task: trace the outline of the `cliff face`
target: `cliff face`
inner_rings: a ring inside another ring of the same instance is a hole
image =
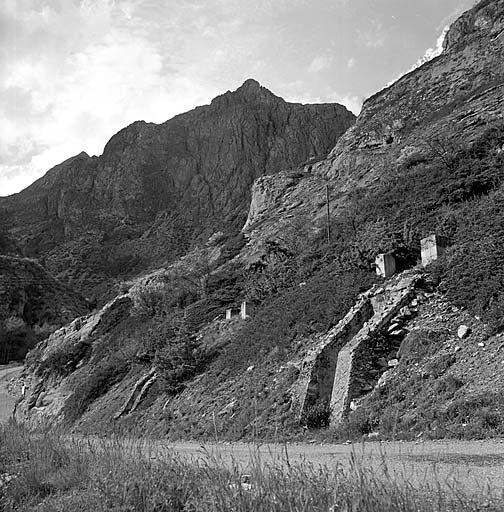
[[[334,215],[343,208],[347,194],[360,188],[368,190],[378,187],[383,179],[420,162],[439,157],[466,148],[488,128],[499,123],[504,117],[504,0],[482,2],[460,17],[451,27],[446,37],[444,52],[438,57],[409,73],[390,86],[367,99],[355,124],[342,136],[326,158],[316,163],[304,166],[305,177],[289,189],[289,194],[285,201],[272,201],[267,208],[264,198],[272,196],[264,182],[255,185],[252,205],[261,203],[262,221],[254,226],[255,210],[251,211],[247,227],[253,238],[275,237],[283,231],[288,222],[281,213],[288,210],[291,215],[308,215],[315,220],[320,220],[325,214],[324,185],[329,184],[331,188],[331,211]],[[275,189],[279,186],[273,178],[267,182]]]
[[[252,184],[256,178],[298,165],[310,158],[322,158],[354,120],[354,116],[342,106],[334,104],[307,105],[289,104],[252,80],[248,80],[237,90],[215,98],[211,104],[178,116],[160,125],[138,121],[119,132],[108,142],[101,157],[90,157],[84,153],[63,162],[21,193],[0,200],[0,211],[26,256],[43,257],[51,271],[88,290],[93,288],[92,279],[104,280],[118,275],[141,270],[183,254],[197,237],[209,235],[215,231],[238,231],[245,222]]]
[[[45,269],[31,260],[4,256],[0,256],[0,364],[6,363],[10,360],[19,360],[23,358],[29,348],[55,330],[88,311],[87,305],[83,298],[49,275]]]
[[[456,136],[458,144],[468,144],[490,123],[502,117],[503,107],[504,54],[503,39],[504,22],[503,1],[483,2],[457,20],[447,34],[444,52],[437,58],[401,78],[392,86],[378,93],[366,101],[358,121],[351,131],[339,141],[319,171],[332,179],[352,175],[353,179],[368,183],[397,163],[403,163],[429,154],[428,141],[442,134],[444,140]]]

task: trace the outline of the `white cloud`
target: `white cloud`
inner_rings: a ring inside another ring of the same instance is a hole
[[[386,33],[383,24],[378,20],[374,19],[369,22],[366,28],[362,27],[357,29],[357,37],[360,42],[367,48],[372,49],[377,49],[381,48],[385,45],[386,37]]]
[[[356,60],[354,57],[352,57],[348,59],[347,63],[347,67],[348,69],[352,69],[355,66]]]
[[[338,103],[343,105],[357,116],[360,112],[362,108],[363,100],[361,97],[352,94],[340,95],[336,93],[332,96],[330,101]]]
[[[337,103],[345,106],[356,115],[360,113],[364,99],[351,93],[345,94],[341,94],[326,88],[325,93],[323,94],[312,94],[305,89],[305,84],[300,80],[285,84],[282,87],[281,95],[286,101],[304,103]]]
[[[312,73],[317,73],[324,70],[329,68],[332,63],[332,58],[326,55],[322,55],[314,58],[311,62],[307,70]]]
[[[153,40],[143,20],[133,17],[138,2],[121,3],[119,10],[113,0],[85,0],[80,3],[67,1],[63,3],[31,0],[17,0],[16,4],[9,3],[1,15],[14,30],[12,35],[0,35],[0,42],[8,52],[0,77],[0,97],[14,97],[14,104],[0,101],[0,196],[16,192],[30,183],[54,165],[83,150],[91,154],[100,154],[107,140],[122,127],[138,119],[161,123],[179,112],[191,109],[197,104],[208,103],[218,92],[216,88],[202,85],[197,77],[189,76],[178,66],[179,52],[173,50],[173,57],[162,48],[163,44],[176,45],[172,40]]]
[[[427,49],[422,57],[410,68],[405,72],[400,74],[392,80],[387,83],[387,87],[393,84],[403,76],[413,71],[428,62],[442,54],[444,41],[450,27],[449,26],[445,26],[436,41],[436,46]]]

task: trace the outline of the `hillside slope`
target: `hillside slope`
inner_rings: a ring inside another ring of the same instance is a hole
[[[303,167],[304,173],[298,173],[291,184],[271,176],[259,179],[254,186],[252,205],[261,204],[260,209],[252,208],[247,224],[253,238],[280,237],[291,222],[285,212],[298,218],[303,216],[323,220],[325,213],[325,185],[329,183],[331,191],[331,215],[336,218],[351,198],[359,195],[385,193],[395,178],[410,182],[424,178],[419,175],[426,163],[434,162],[447,168],[449,174],[460,153],[475,143],[481,143],[482,135],[494,129],[495,141],[487,141],[497,150],[503,121],[504,83],[504,17],[502,0],[481,2],[454,22],[447,34],[443,54],[400,78],[397,82],[367,99],[354,126],[346,132],[326,158],[317,163]],[[489,191],[491,178],[478,176],[472,181],[466,173],[458,176],[434,176],[422,183],[426,194],[436,191],[443,179],[456,181],[452,195],[445,203],[453,203]],[[433,228],[414,225],[411,229],[428,231]],[[410,199],[403,195],[403,204]],[[416,232],[417,240],[423,233]],[[274,198],[287,196],[280,200]]]
[[[81,296],[53,278],[45,269],[32,260],[5,256],[0,256],[0,364],[7,363],[11,360],[22,360],[29,349],[52,332],[88,311],[88,305]]]
[[[125,128],[111,138],[100,157],[91,157],[82,153],[58,165],[21,193],[0,199],[0,225],[8,225],[10,234],[16,239],[25,256],[41,258],[52,273],[86,293],[110,297],[110,284],[120,276],[131,275],[168,262],[184,254],[197,241],[219,231],[235,235],[244,224],[250,199],[250,188],[256,178],[298,165],[310,159],[321,159],[354,121],[355,116],[344,107],[336,104],[306,105],[287,103],[253,80],[247,80],[238,90],[218,96],[207,106],[199,107],[159,125],[138,121]]]
[[[444,53],[369,99],[353,128],[343,136],[325,159],[259,179],[254,183],[248,219],[241,237],[227,239],[217,236],[172,265],[134,282],[124,295],[95,315],[56,332],[30,355],[26,374],[31,391],[17,413],[29,422],[52,421],[89,432],[113,429],[182,437],[253,437],[327,426],[332,414],[327,391],[320,392],[335,373],[313,373],[305,380],[314,350],[330,346],[330,355],[314,366],[333,370],[338,355],[356,355],[351,373],[358,376],[344,399],[345,409],[334,426],[333,435],[357,434],[456,436],[500,435],[504,433],[501,395],[504,391],[498,359],[504,325],[504,124],[502,104],[504,77],[504,0],[483,1],[456,21],[448,33]],[[425,269],[417,268],[421,238],[433,232],[448,237],[451,243],[442,258]],[[372,268],[377,253],[394,252],[400,275],[387,281],[377,277]],[[236,309],[243,299],[256,306],[250,318],[225,320],[225,309]],[[314,391],[305,411],[300,411],[298,391],[303,388]],[[330,192],[329,221],[326,225],[326,192]],[[461,325],[470,328],[458,336]]]

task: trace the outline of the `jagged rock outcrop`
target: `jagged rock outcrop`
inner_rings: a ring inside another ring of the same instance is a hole
[[[80,295],[63,284],[50,275],[43,267],[34,261],[28,259],[5,256],[0,256],[0,364],[5,363],[12,359],[22,359],[29,348],[33,347],[35,343],[46,337],[57,329],[88,311],[88,305]]]
[[[116,276],[143,270],[184,254],[198,236],[208,236],[216,231],[238,231],[244,224],[250,199],[250,190],[255,178],[296,166],[311,158],[322,158],[354,121],[355,116],[344,107],[336,104],[307,105],[287,103],[253,80],[248,80],[237,90],[215,98],[210,105],[199,107],[159,125],[140,121],[132,124],[112,137],[99,158],[82,153],[60,164],[19,194],[0,199],[1,224],[9,226],[10,234],[16,238],[25,255],[42,258],[51,271],[90,293],[93,288],[98,295],[103,295],[102,283]]]
[[[24,400],[20,402],[15,412],[18,421],[24,421],[33,426],[44,424],[61,424],[75,419],[74,415],[83,412],[79,408],[83,407],[82,400],[77,397],[84,388],[89,392],[90,383],[88,379],[92,377],[93,372],[91,368],[99,366],[100,360],[110,356],[103,347],[109,333],[128,317],[132,300],[126,295],[118,297],[93,314],[77,318],[69,324],[55,331],[28,354],[25,374],[23,380],[26,390]],[[95,397],[105,391],[103,378],[94,383],[96,387],[94,391]],[[120,368],[114,369],[120,373]]]

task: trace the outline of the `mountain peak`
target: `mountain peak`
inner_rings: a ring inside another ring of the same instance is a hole
[[[237,92],[243,92],[247,93],[252,92],[257,92],[261,90],[261,89],[265,89],[259,82],[252,78],[248,78],[237,90]]]
[[[217,97],[212,101],[212,104],[218,104],[218,105],[230,103],[234,103],[237,101],[241,103],[251,101],[255,103],[263,103],[284,102],[280,97],[278,97],[269,90],[254,79],[249,78],[238,88],[234,91],[228,91],[224,94]]]
[[[257,81],[249,77],[234,93],[246,98],[250,98],[256,100],[268,101],[275,100],[280,100],[282,99],[273,94],[270,90],[263,86]]]

